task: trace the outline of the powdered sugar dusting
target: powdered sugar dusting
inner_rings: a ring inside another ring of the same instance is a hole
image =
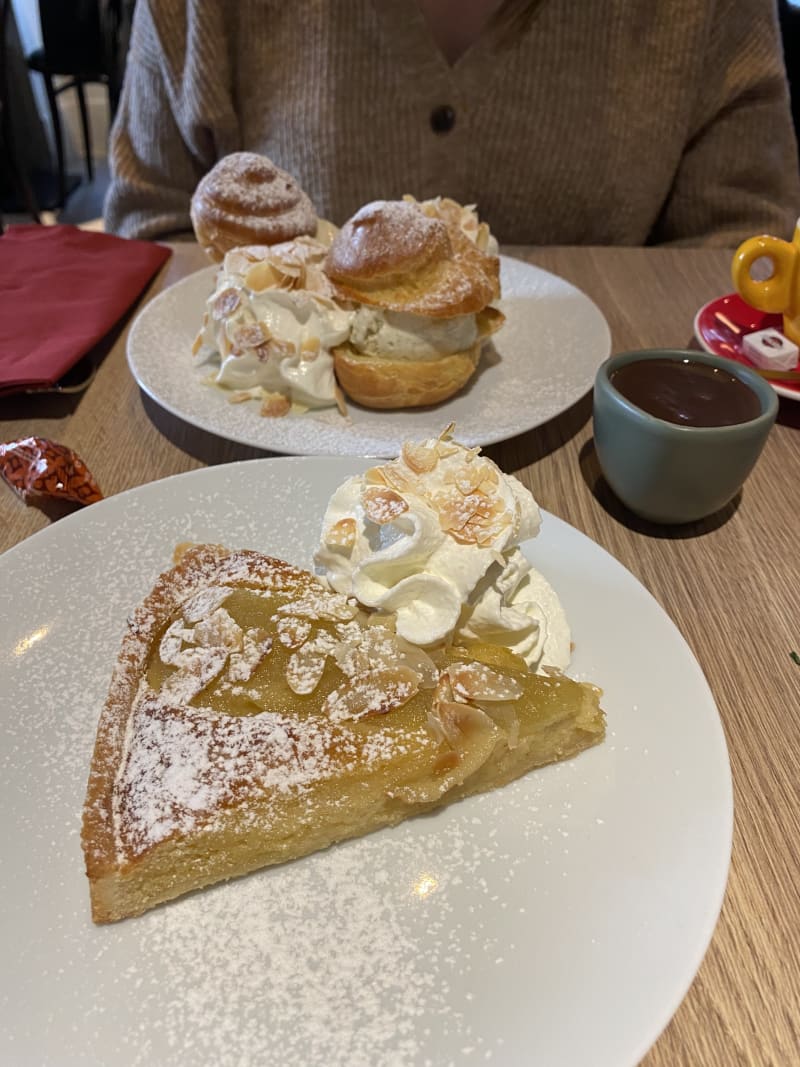
[[[317,854],[315,864],[297,863],[284,868],[279,882],[272,871],[205,893],[200,927],[192,925],[199,911],[193,898],[144,918],[144,950],[161,959],[168,953],[167,989],[177,972],[200,976],[189,995],[170,999],[158,1038],[177,1052],[225,1067],[241,1063],[238,1050],[248,1048],[248,1062],[274,1062],[291,1067],[326,1064],[359,1067],[448,1063],[433,1050],[449,1045],[456,1049],[468,1046],[501,1057],[502,1043],[482,1032],[481,1012],[472,1002],[482,986],[481,971],[510,950],[483,915],[491,897],[515,880],[521,862],[497,841],[476,849],[474,828],[442,824],[440,838],[447,841],[447,862],[443,863],[434,840],[413,841],[400,828]],[[497,810],[479,802],[474,806],[473,823],[489,828]],[[498,863],[499,877],[485,880],[480,872],[488,861]],[[221,982],[211,990],[205,977],[211,968],[222,968]],[[454,998],[453,990],[463,982],[468,996]],[[217,988],[231,988],[225,999],[216,1000]]]
[[[317,219],[312,203],[293,177],[275,165],[267,158],[251,152],[240,152],[226,155],[202,178],[192,198],[192,213],[203,229],[232,229],[237,236],[240,231],[247,235],[247,244],[272,243],[315,232]]]
[[[409,260],[418,270],[431,260],[450,259],[453,254],[447,227],[441,220],[424,214],[416,205],[406,201],[373,201],[363,206],[342,228],[333,241],[329,255],[327,272],[334,281],[343,280],[350,281],[353,274],[357,279],[364,274],[372,287],[384,275],[392,276],[407,267]]]
[[[329,755],[332,738],[324,723],[296,721],[268,711],[252,717],[231,717],[203,709],[177,708],[152,695],[138,701],[131,726],[132,739],[117,783],[115,819],[118,827],[118,847],[125,856],[137,856],[150,846],[172,835],[212,826],[222,805],[249,795],[263,797],[258,821],[267,832],[272,824],[270,805],[262,802],[272,793],[302,792],[309,784],[324,780],[337,771],[337,763]],[[377,751],[384,760],[390,758],[392,747],[390,739]],[[345,765],[349,755],[345,743],[341,740]],[[350,744],[350,758],[356,759],[356,747]]]
[[[92,776],[108,775],[107,785],[89,795],[90,826],[83,827],[87,851],[96,858],[114,853],[120,866],[173,835],[230,830],[231,808],[266,840],[280,839],[285,811],[279,804],[284,794],[293,794],[300,804],[300,824],[314,824],[316,813],[313,789],[334,778],[346,804],[349,773],[371,765],[377,772],[409,749],[436,748],[426,729],[411,728],[413,736],[377,731],[365,739],[335,724],[384,714],[407,703],[428,680],[426,671],[412,668],[396,634],[355,622],[356,602],[324,587],[308,573],[254,551],[227,552],[209,545],[186,550],[177,568],[162,576],[147,599],[136,609],[122,647],[99,728],[104,746]],[[256,686],[250,695],[258,715],[232,715],[217,709],[205,691],[220,678],[220,692],[241,691],[256,664],[271,651],[273,640],[265,628],[243,629],[220,603],[236,592],[232,584],[238,578],[243,590],[265,600],[262,622],[266,628],[278,621],[278,640],[295,650],[285,676],[296,693],[312,693],[319,681],[328,655],[336,660],[347,679],[304,716],[285,716],[265,702]],[[157,647],[174,671],[153,684],[146,665],[158,632],[178,609],[182,615],[168,626]],[[112,792],[113,846],[106,843],[109,816],[104,814],[103,797]]]
[[[184,620],[188,623],[196,623],[213,612],[217,608],[221,606],[230,595],[232,591],[232,586],[216,585],[201,590],[183,605],[182,612]]]
[[[163,697],[179,704],[186,704],[196,696],[218,676],[226,665],[228,658],[227,650],[220,648],[209,649],[203,648],[181,650],[173,659],[173,663],[179,669],[167,679],[162,688]]]
[[[452,227],[436,216],[426,214],[415,202],[404,201],[375,201],[364,206],[346,222],[333,241],[325,265],[338,299],[436,318],[478,313],[499,297],[499,258],[482,251],[457,227]]]

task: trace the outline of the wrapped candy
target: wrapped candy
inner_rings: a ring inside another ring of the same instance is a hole
[[[50,497],[86,505],[102,500],[102,494],[92,474],[77,454],[67,447],[44,438],[33,436],[0,445],[0,473],[10,487],[26,501],[34,497]]]

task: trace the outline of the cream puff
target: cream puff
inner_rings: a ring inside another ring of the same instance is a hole
[[[407,408],[438,403],[456,394],[474,374],[485,340],[502,325],[505,316],[490,304],[500,296],[499,258],[482,250],[461,228],[410,199],[398,201],[376,201],[364,206],[344,225],[334,239],[324,265],[336,299],[353,307],[354,315],[348,341],[334,349],[335,372],[342,389],[353,401],[372,408]]]
[[[279,168],[266,157],[250,152],[239,152],[225,156],[200,181],[191,200],[190,214],[197,241],[213,261],[222,262],[226,253],[236,247],[252,245],[270,245],[287,241],[302,235],[316,235],[319,221],[312,202],[293,177]]]

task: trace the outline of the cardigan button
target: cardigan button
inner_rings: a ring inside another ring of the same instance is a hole
[[[443,105],[435,108],[431,113],[430,118],[431,129],[438,134],[443,134],[452,130],[455,124],[456,117],[454,109],[448,105]]]

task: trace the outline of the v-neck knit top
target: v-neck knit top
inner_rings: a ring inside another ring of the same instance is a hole
[[[643,244],[732,245],[761,230],[789,237],[800,208],[800,182],[774,0],[544,0],[528,30],[510,42],[490,28],[452,67],[445,61],[415,0],[184,0],[137,0],[123,94],[111,140],[112,183],[106,203],[106,225],[114,233],[149,238],[190,230],[189,202],[197,182],[223,155],[242,150],[260,151],[297,178],[321,216],[340,224],[369,200],[444,195],[476,206],[501,242],[537,244]]]

